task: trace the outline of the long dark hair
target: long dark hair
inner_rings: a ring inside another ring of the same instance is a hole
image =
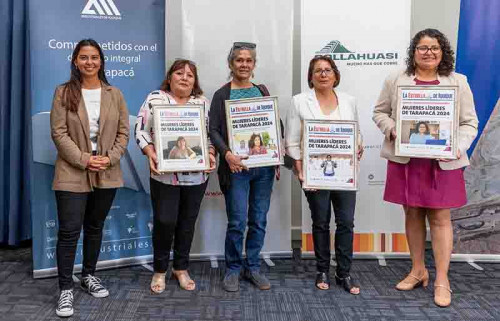
[[[82,47],[86,46],[90,46],[95,48],[98,50],[101,62],[100,68],[98,72],[98,77],[103,84],[109,85],[104,72],[105,68],[105,58],[102,50],[99,45],[95,40],[91,39],[83,39],[76,45],[73,51],[70,65],[71,69],[70,80],[63,84],[64,88],[63,91],[62,102],[64,107],[71,111],[77,112],[81,97],[81,75],[79,69],[76,67],[75,62]]]
[[[263,147],[264,147],[264,144],[262,138],[260,134],[253,133],[250,138],[248,144],[250,149],[253,149],[255,145],[255,139],[258,138],[260,139],[260,146]]]
[[[455,58],[454,57],[454,52],[447,37],[437,29],[432,29],[428,28],[430,29],[425,29],[417,33],[413,38],[407,51],[408,56],[406,60],[407,67],[406,70],[406,74],[410,76],[415,74],[416,67],[414,58],[417,45],[422,38],[426,36],[437,40],[441,48],[442,54],[442,58],[440,63],[437,68],[437,73],[441,76],[449,76],[454,69]]]
[[[192,73],[194,74],[195,80],[191,94],[192,95],[197,98],[203,94],[202,90],[199,83],[199,78],[197,72],[197,68],[194,62],[186,59],[178,59],[172,64],[168,71],[164,80],[161,85],[160,89],[164,91],[171,92],[171,87],[170,83],[173,73],[178,70],[185,68],[185,65],[188,65]]]

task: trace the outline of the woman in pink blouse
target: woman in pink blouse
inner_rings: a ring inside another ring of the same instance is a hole
[[[169,69],[160,89],[150,93],[141,107],[135,126],[135,137],[137,143],[149,160],[151,175],[150,182],[151,196],[154,218],[153,238],[154,260],[154,273],[151,283],[151,291],[158,294],[163,292],[165,288],[165,276],[169,262],[170,251],[173,243],[174,256],[173,269],[173,274],[178,280],[181,288],[191,291],[195,289],[195,283],[190,277],[187,271],[189,263],[189,255],[196,222],[201,204],[208,182],[208,173],[215,169],[215,150],[209,141],[210,164],[211,168],[208,172],[195,172],[161,174],[157,169],[158,157],[153,144],[154,138],[153,121],[153,109],[155,105],[198,104],[204,104],[207,118],[209,102],[204,96],[199,84],[196,65],[188,60],[176,60]]]

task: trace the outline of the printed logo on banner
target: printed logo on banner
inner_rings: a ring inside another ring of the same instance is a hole
[[[398,52],[394,51],[386,52],[363,52],[351,51],[344,46],[339,40],[332,40],[320,50],[316,52],[316,56],[323,56],[328,55],[335,61],[345,61],[347,66],[351,66],[384,65],[398,65]]]
[[[223,193],[220,191],[211,191],[207,190],[205,193],[205,197],[215,198],[219,198],[223,196]]]
[[[129,235],[132,234],[138,234],[140,233],[139,230],[138,230],[133,226],[129,226],[127,229],[127,231]]]
[[[152,222],[148,222],[148,224],[147,224],[150,232],[151,234],[153,230],[153,226],[154,226]]]
[[[137,215],[137,212],[132,212],[134,213],[126,213],[125,216],[129,219],[135,219]]]
[[[368,180],[367,184],[371,186],[385,186],[385,177],[377,179],[374,173],[371,173],[367,176]]]
[[[89,0],[85,6],[81,13],[81,17],[84,18],[101,19],[120,20],[122,19],[121,14],[116,6],[112,0]]]
[[[47,229],[55,228],[56,224],[55,220],[50,220],[46,221],[46,225],[45,223]]]

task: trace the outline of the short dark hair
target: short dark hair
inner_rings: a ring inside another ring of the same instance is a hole
[[[416,128],[416,133],[419,133],[419,129],[420,125],[422,125],[423,124],[426,128],[426,134],[429,134],[430,132],[429,126],[428,126],[427,122],[421,121],[417,123]]]
[[[321,60],[328,62],[333,70],[335,75],[336,80],[333,85],[333,89],[339,85],[340,81],[340,73],[333,59],[328,55],[319,55],[321,56],[316,56],[312,58],[309,64],[308,75],[308,82],[309,88],[313,88],[312,80],[314,69],[314,67],[315,63]]]
[[[250,149],[252,149],[255,145],[254,141],[257,136],[260,140],[261,144],[261,146],[263,146],[263,142],[262,138],[260,134],[253,133],[250,138],[248,144]]]
[[[414,58],[417,45],[422,38],[426,36],[437,40],[441,48],[442,54],[442,58],[440,64],[438,65],[437,72],[440,76],[449,76],[452,71],[453,73],[455,60],[454,56],[454,52],[447,37],[443,33],[436,29],[432,29],[428,28],[421,31],[416,34],[411,41],[410,45],[407,50],[408,55],[406,61],[407,68],[406,69],[406,74],[410,76],[415,74],[416,67]]]
[[[197,72],[197,68],[194,62],[186,59],[179,59],[174,61],[174,62],[169,69],[164,80],[163,81],[160,88],[161,90],[170,92],[171,90],[170,81],[174,72],[185,67],[187,64],[194,75],[195,80],[191,94],[196,97],[202,96],[203,92],[199,83],[199,78]]]

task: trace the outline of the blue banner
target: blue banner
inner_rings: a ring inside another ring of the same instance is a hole
[[[164,58],[165,2],[161,0],[87,0],[81,1],[51,0],[45,1],[29,0],[32,95],[33,152],[31,202],[33,229],[33,266],[35,278],[56,274],[57,212],[54,193],[51,189],[56,155],[56,150],[51,139],[49,116],[55,87],[69,79],[71,54],[77,42],[85,38],[93,38],[102,46],[106,61],[106,75],[109,82],[123,92],[129,109],[131,126],[131,137],[126,155],[121,160],[125,183],[124,188],[118,190],[113,206],[106,220],[98,267],[123,265],[149,259],[152,252],[151,232],[152,228],[152,217],[149,193],[149,173],[147,161],[135,143],[132,133],[135,116],[147,94],[161,84],[165,72]],[[82,250],[80,238],[75,264],[81,264]]]
[[[466,75],[474,96],[475,106],[479,121],[479,133],[474,143],[469,150],[469,155],[472,153],[498,99],[500,94],[500,78],[497,73],[500,69],[500,61],[497,56],[500,51],[500,21],[499,17],[500,9],[500,1],[490,0],[461,0],[456,68],[456,71]]]
[[[497,73],[500,68],[500,64],[497,55],[500,50],[500,20],[498,16],[500,12],[500,1],[492,0],[461,0],[456,70],[466,75],[474,96],[475,106],[479,120],[479,130],[476,140],[469,150],[471,164],[464,171],[468,202],[464,207],[452,210],[452,220],[454,232],[454,254],[475,254],[475,259],[499,260],[500,246],[500,182],[500,147],[499,143],[500,139],[500,78]]]

